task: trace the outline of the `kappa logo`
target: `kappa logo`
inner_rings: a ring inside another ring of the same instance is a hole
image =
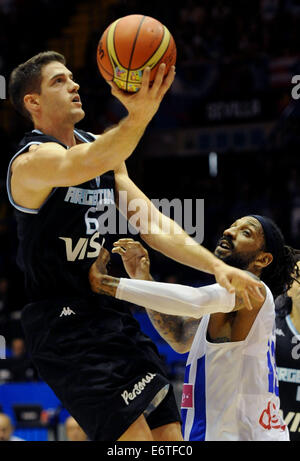
[[[278,328],[275,329],[275,334],[278,336],[285,336],[284,331],[283,333],[282,329]]]
[[[129,405],[129,400],[131,401],[133,400],[143,391],[147,384],[151,382],[156,375],[149,372],[142,380],[135,384],[131,392],[128,392],[126,389],[121,395],[127,405]]]
[[[76,315],[76,314],[72,309],[71,311],[70,307],[64,307],[62,310],[61,315],[60,313],[60,317],[65,316]]]

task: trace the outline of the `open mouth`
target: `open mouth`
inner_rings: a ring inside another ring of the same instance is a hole
[[[72,100],[72,102],[81,104],[81,101],[79,95],[76,95]]]
[[[223,249],[228,250],[233,250],[234,247],[233,244],[226,239],[222,239],[218,242],[218,246]]]

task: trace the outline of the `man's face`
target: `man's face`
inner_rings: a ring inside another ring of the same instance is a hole
[[[79,88],[78,84],[74,82],[72,74],[62,63],[55,61],[43,66],[42,73],[41,92],[38,96],[42,118],[44,121],[52,123],[70,123],[74,124],[79,122],[85,115],[78,92]]]
[[[251,268],[251,264],[262,251],[264,243],[264,237],[263,230],[260,223],[255,218],[248,216],[239,219],[228,228],[224,232],[218,243],[214,253],[217,257],[226,263],[235,267],[245,270]]]

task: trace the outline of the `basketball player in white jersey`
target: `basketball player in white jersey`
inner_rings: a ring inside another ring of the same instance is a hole
[[[185,440],[212,441],[236,441],[289,440],[288,430],[279,413],[278,383],[275,362],[275,315],[274,298],[292,284],[291,275],[295,262],[295,255],[293,250],[285,245],[282,234],[273,221],[261,216],[253,215],[238,219],[224,232],[215,249],[215,255],[224,261],[249,272],[264,281],[262,302],[250,298],[253,310],[247,309],[238,289],[233,296],[217,284],[198,288],[150,281],[148,252],[137,242],[127,239],[117,242],[114,252],[120,254],[128,274],[132,277],[140,280],[119,279],[99,274],[99,271],[105,273],[105,265],[100,261],[91,268],[90,280],[93,291],[103,292],[145,307],[152,322],[161,335],[177,352],[184,353],[189,351],[182,397],[183,436]]]

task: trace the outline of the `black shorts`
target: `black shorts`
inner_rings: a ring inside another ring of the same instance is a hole
[[[169,381],[164,363],[152,341],[141,332],[138,322],[134,319],[127,307],[120,301],[104,296],[91,295],[88,299],[56,298],[27,305],[22,312],[22,321],[28,349],[41,377],[52,389],[65,407],[76,420],[92,441],[116,441],[140,415],[145,413],[150,428],[155,428],[171,422],[180,421],[180,417],[172,386]],[[160,404],[159,396],[163,399]]]

